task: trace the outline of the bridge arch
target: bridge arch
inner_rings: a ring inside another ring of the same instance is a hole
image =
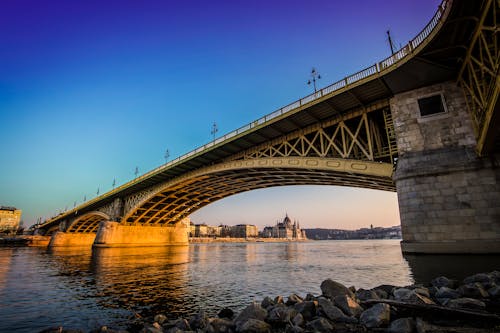
[[[290,185],[330,185],[345,186],[392,191],[396,191],[392,180],[393,164],[387,163],[337,158],[311,157],[292,157],[257,158],[224,162],[199,169],[167,182],[161,184],[153,189],[145,196],[127,209],[122,222],[127,224],[158,225],[175,224],[197,210],[211,203],[235,194],[256,189]]]
[[[71,233],[96,233],[100,223],[101,222],[110,220],[110,216],[102,212],[98,211],[92,211],[78,217],[70,223],[70,225],[66,228],[66,232]]]

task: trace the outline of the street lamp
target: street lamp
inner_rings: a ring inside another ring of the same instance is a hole
[[[309,79],[307,83],[309,86],[312,82],[313,84],[315,94],[317,92],[316,81],[320,79],[321,79],[321,77],[319,73],[318,73],[314,67],[313,66],[311,73],[312,81],[310,80]]]
[[[137,166],[136,165],[135,172],[134,173],[136,178],[137,178],[139,171]]]
[[[164,157],[165,159],[165,163],[167,163],[169,158],[170,154],[168,149],[166,149]]]
[[[213,140],[215,143],[215,138],[216,134],[218,131],[217,124],[214,122],[212,126],[211,134],[213,135]]]
[[[114,177],[112,185],[113,189],[114,189],[116,184],[116,180]]]

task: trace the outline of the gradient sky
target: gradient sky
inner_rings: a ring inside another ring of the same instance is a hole
[[[424,27],[437,9],[440,0],[367,0],[353,1],[315,0],[191,1],[147,0],[74,0],[70,1],[2,0],[0,11],[0,205],[15,206],[23,210],[25,225],[32,225],[38,217],[48,218],[60,210],[95,196],[98,188],[101,194],[111,189],[113,180],[119,185],[132,180],[136,166],[141,174],[164,163],[165,149],[169,150],[172,159],[210,141],[213,121],[217,123],[220,136],[313,92],[306,83],[313,65],[321,75],[320,86],[325,86],[389,56],[386,30],[390,29],[396,45],[404,45]],[[388,226],[399,224],[396,194],[378,191],[336,187],[298,186],[251,191],[221,200],[193,214],[192,219],[197,223],[220,224],[252,223],[260,226],[272,224],[287,212],[303,226],[352,229],[371,225]]]

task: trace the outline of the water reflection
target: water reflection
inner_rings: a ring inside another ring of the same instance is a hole
[[[469,275],[480,272],[489,272],[495,270],[500,270],[500,255],[413,255],[405,254],[404,257],[408,262],[416,283],[428,284],[434,278],[438,276],[444,276],[458,280],[462,280]]]
[[[11,260],[13,252],[13,248],[0,248],[0,291],[4,289],[6,287],[7,277],[8,274],[10,270]]]
[[[107,307],[120,307],[129,309],[135,312],[146,311],[153,305],[165,304],[162,310],[171,313],[178,313],[183,311],[182,300],[187,291],[187,267],[189,260],[189,246],[150,247],[138,248],[95,248],[92,254],[91,270],[95,277],[96,296],[100,298],[100,304]]]

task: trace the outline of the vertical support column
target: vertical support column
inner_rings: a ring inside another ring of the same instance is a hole
[[[475,153],[476,143],[471,122],[461,90],[452,82],[446,82],[396,95],[391,101],[391,108],[397,140],[399,158],[394,178],[398,195],[403,236],[402,251],[408,253],[500,253],[500,170],[499,166],[500,156],[481,158]],[[437,112],[429,115],[422,115],[419,99],[440,95],[444,103],[443,108]]]

